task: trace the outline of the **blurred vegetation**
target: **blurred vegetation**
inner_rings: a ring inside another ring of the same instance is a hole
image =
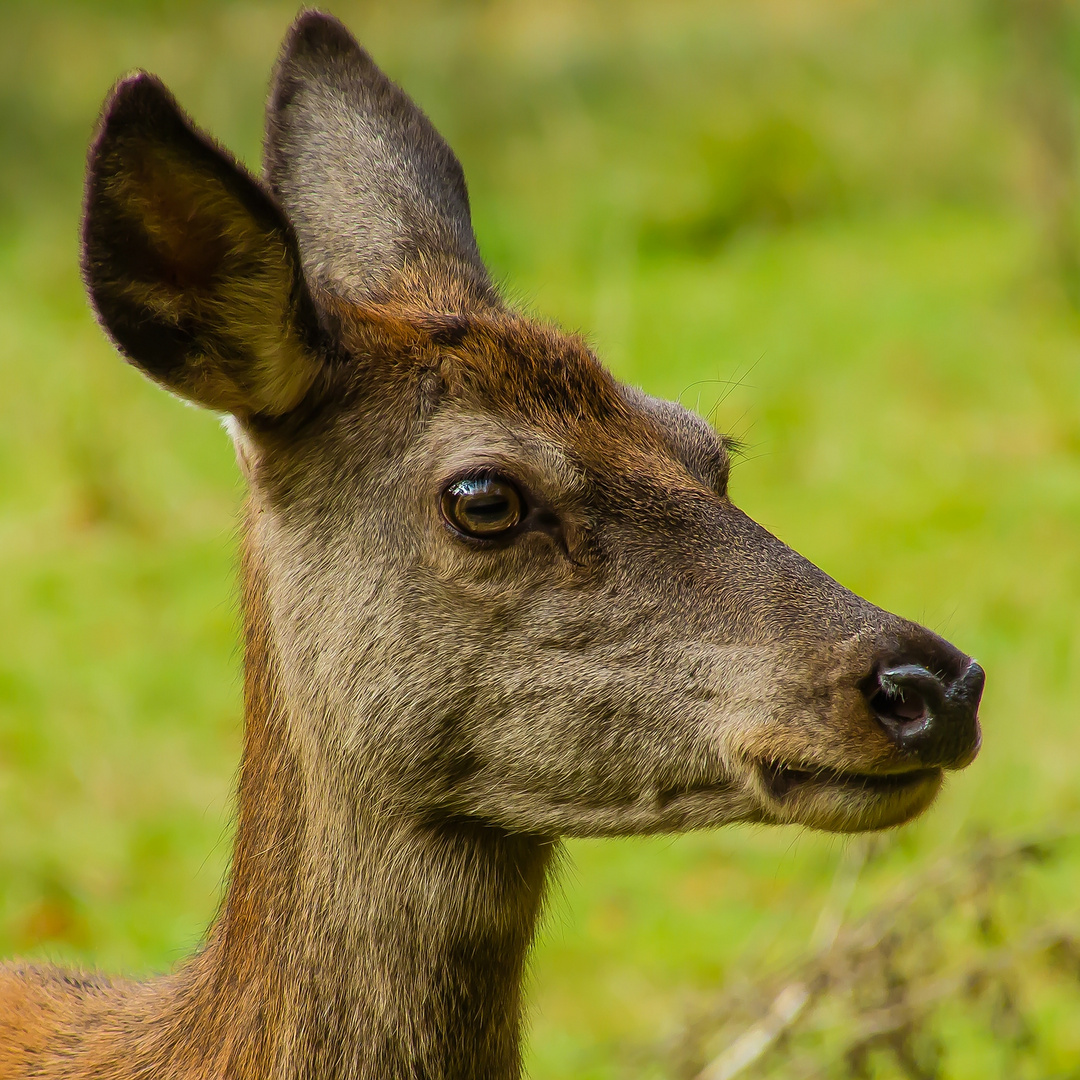
[[[719,1080],[771,1077],[922,1080],[969,1075],[1043,1078],[1076,1075],[1080,1036],[1074,1020],[1080,1005],[1080,929],[1075,902],[1047,904],[1046,888],[1075,870],[1075,838],[1053,831],[1036,840],[1004,841],[982,837],[962,851],[951,851],[904,880],[857,917],[845,919],[859,879],[888,846],[889,837],[857,838],[844,855],[811,939],[811,954],[781,974],[756,972],[732,978],[720,994],[704,995],[682,1030],[638,1063],[642,1075]]]
[[[861,594],[945,633],[987,667],[983,753],[922,820],[887,837],[852,884],[853,936],[902,882],[964,857],[975,837],[1070,829],[1077,823],[1080,675],[1080,340],[1076,150],[1080,33],[1076,8],[1063,0],[757,0],[398,2],[339,2],[334,9],[435,119],[465,162],[481,246],[496,273],[525,304],[588,332],[618,375],[698,409],[749,445],[732,490],[745,510]],[[84,150],[100,101],[117,74],[138,65],[161,74],[199,121],[256,166],[266,79],[293,3],[5,0],[0,48],[0,878],[0,950],[142,972],[169,967],[193,947],[212,914],[229,850],[230,793],[240,727],[233,532],[241,492],[227,441],[214,418],[181,407],[119,362],[88,314],[78,281],[76,240]],[[668,1075],[663,1055],[720,995],[761,977],[747,1007],[811,951],[815,925],[851,857],[848,841],[804,832],[735,828],[674,839],[575,843],[535,961],[530,1072],[538,1079]],[[1015,957],[1031,1039],[1003,1035],[960,995],[939,1032],[946,1051],[916,1047],[916,1073],[888,1051],[866,1053],[857,1076],[1076,1077],[1076,965],[1070,954],[1080,867],[1068,852],[1039,864],[1004,924],[1016,938],[1051,924],[1060,930],[1055,962]],[[916,962],[954,972],[991,949],[973,938],[964,902],[933,907],[933,949]],[[757,1065],[787,1073],[779,1045]],[[841,1052],[827,1039],[814,1044],[818,1064]]]

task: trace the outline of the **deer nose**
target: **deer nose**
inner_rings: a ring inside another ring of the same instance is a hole
[[[975,758],[981,742],[978,709],[985,681],[985,673],[979,664],[972,660],[961,673],[950,681],[945,681],[918,664],[901,664],[882,668],[864,690],[871,710],[887,734],[900,749],[916,758],[923,766],[955,769],[964,767]]]

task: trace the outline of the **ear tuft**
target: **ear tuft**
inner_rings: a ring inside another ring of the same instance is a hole
[[[318,371],[314,308],[304,284],[293,232],[270,196],[229,155],[190,123],[162,82],[141,71],[120,81],[107,99],[89,157],[83,228],[83,275],[102,324],[125,355],[156,381],[199,404],[239,415],[280,415],[294,408],[310,388]]]

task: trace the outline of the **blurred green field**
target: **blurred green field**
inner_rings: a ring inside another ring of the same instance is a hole
[[[1042,39],[1012,19],[1007,0],[873,0],[403,2],[338,2],[333,9],[434,118],[465,163],[482,251],[513,297],[587,334],[620,377],[697,408],[747,445],[731,486],[742,508],[855,591],[945,634],[985,664],[984,751],[924,819],[897,832],[859,880],[854,909],[977,834],[1069,829],[1080,819],[1080,328],[1050,190],[1077,183],[1040,134],[1037,90],[1076,129],[1076,28]],[[78,280],[76,239],[84,148],[101,99],[116,75],[136,65],[160,73],[199,122],[256,166],[266,79],[292,3],[6,0],[0,19],[0,862],[0,951],[144,973],[170,967],[194,947],[211,916],[227,862],[241,714],[234,581],[236,513],[243,493],[219,422],[156,391],[116,357],[89,315]],[[681,838],[574,843],[534,961],[530,1071],[535,1080],[636,1076],[634,1061],[675,1030],[697,995],[805,950],[844,848],[844,840],[800,831],[733,829]],[[1046,1076],[1079,1076],[1080,1023],[1048,1001]],[[944,1077],[1016,1076],[972,1036],[957,1037]],[[1080,861],[1059,865],[1040,895],[1059,914],[1075,913]]]

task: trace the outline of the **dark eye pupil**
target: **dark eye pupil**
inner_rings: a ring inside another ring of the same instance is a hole
[[[514,528],[522,519],[522,502],[516,487],[507,480],[497,477],[482,477],[459,480],[452,484],[443,494],[443,512],[449,522],[462,532],[477,537],[491,537]]]
[[[509,515],[509,500],[503,495],[478,495],[463,500],[462,510],[470,519],[494,523],[504,521]]]

